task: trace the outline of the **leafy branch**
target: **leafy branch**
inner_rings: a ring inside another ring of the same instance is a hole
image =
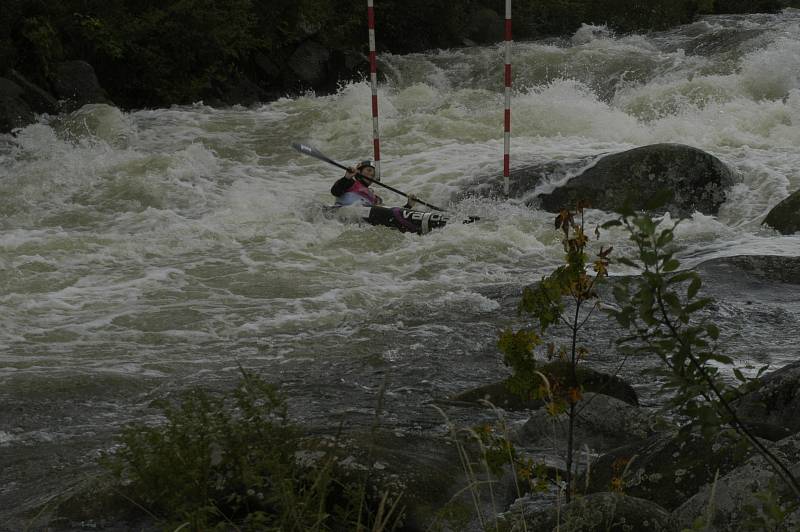
[[[623,211],[619,218],[604,224],[603,229],[622,225],[636,245],[637,259],[617,258],[617,262],[638,270],[641,274],[628,283],[619,283],[614,288],[614,296],[620,307],[610,312],[622,326],[632,331],[632,335],[617,341],[626,353],[656,353],[667,368],[661,373],[665,379],[664,387],[674,394],[670,402],[691,422],[682,427],[684,432],[698,426],[705,437],[711,436],[723,425],[729,425],[745,438],[770,464],[775,471],[799,498],[800,484],[785,465],[753,434],[737,415],[731,404],[732,400],[753,388],[755,381],[747,378],[734,364],[731,358],[721,353],[717,345],[720,330],[713,323],[697,317],[697,313],[708,307],[712,302],[710,298],[698,297],[703,282],[696,271],[679,271],[680,263],[675,256],[675,228],[681,221],[664,228],[648,214],[636,214],[632,211]],[[720,367],[730,368],[739,385],[734,387],[722,378]]]
[[[566,501],[570,502],[572,494],[575,421],[579,412],[578,403],[583,400],[582,386],[578,373],[578,364],[588,355],[588,350],[577,343],[580,331],[598,307],[597,285],[608,273],[609,255],[613,249],[600,249],[596,259],[590,264],[586,248],[590,240],[585,230],[584,210],[589,205],[580,202],[574,211],[563,209],[555,219],[555,228],[562,232],[562,242],[566,253],[565,263],[540,281],[535,287],[525,287],[518,311],[531,316],[538,322],[538,331],[530,327],[515,332],[507,328],[501,335],[498,345],[504,356],[504,361],[513,371],[507,385],[511,391],[527,398],[537,396],[546,400],[548,410],[553,416],[566,412],[568,420],[565,466]],[[567,375],[563,382],[548,382],[538,370],[535,351],[544,345],[542,337],[550,327],[559,323],[569,331],[569,345],[557,349],[554,343],[547,343],[545,355],[549,360],[557,357],[567,364]]]

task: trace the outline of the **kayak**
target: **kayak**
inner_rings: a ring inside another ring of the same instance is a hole
[[[451,218],[444,213],[419,211],[400,207],[366,206],[348,206],[344,207],[332,206],[326,209],[328,218],[334,218],[344,221],[356,222],[363,221],[375,226],[384,226],[404,232],[410,232],[418,234],[425,234],[431,231],[445,226]],[[471,223],[477,220],[477,217],[470,217],[462,223]]]

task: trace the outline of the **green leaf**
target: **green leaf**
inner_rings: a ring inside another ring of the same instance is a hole
[[[614,259],[614,262],[625,265],[630,267],[637,268],[640,266],[635,262],[627,258],[621,257],[617,257],[619,258]]]
[[[690,299],[694,298],[701,286],[702,282],[699,276],[695,276],[689,286],[687,290],[687,297]]]
[[[707,306],[713,301],[709,298],[704,298],[696,301],[690,304],[685,307],[685,312],[690,314]]]
[[[680,265],[680,262],[676,259],[670,259],[664,264],[663,269],[666,272],[670,272],[676,270],[677,270]]]
[[[683,271],[685,272],[678,273],[672,276],[668,279],[667,284],[673,284],[685,281],[689,279],[697,276],[696,272],[690,271]]]
[[[657,247],[662,247],[674,240],[674,233],[672,229],[664,229],[660,235],[656,243]]]
[[[715,353],[709,353],[707,357],[710,361],[711,360],[718,362],[722,364],[729,365],[733,364],[733,360],[729,356]]]
[[[674,292],[667,292],[662,295],[664,300],[675,314],[680,314],[683,309],[680,300]]]
[[[709,323],[710,324],[706,324],[706,331],[709,336],[710,337],[714,340],[717,340],[719,337],[719,330],[717,326]]]

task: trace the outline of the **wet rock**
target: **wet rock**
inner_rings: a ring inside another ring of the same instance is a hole
[[[511,169],[509,179],[509,198],[520,198],[528,205],[532,205],[538,202],[532,195],[536,187],[544,182],[561,180],[566,176],[574,176],[593,161],[596,157],[580,157],[570,160],[543,161]],[[468,186],[460,197],[471,196],[505,198],[504,184],[505,178],[500,174],[488,174],[480,177],[478,181]]]
[[[796,191],[791,195],[776,206],[770,211],[762,223],[777,230],[782,234],[792,234],[800,231],[800,191]]]
[[[796,361],[761,377],[761,386],[757,390],[746,395],[734,403],[734,407],[737,413],[747,426],[760,426],[765,424],[779,428],[785,428],[791,435],[800,432],[800,377],[800,361]]]
[[[451,398],[454,401],[479,403],[483,399],[498,407],[508,410],[529,410],[541,408],[544,403],[540,398],[523,398],[509,389],[507,385],[508,381],[502,381],[467,391]],[[628,384],[617,376],[605,374],[584,366],[578,366],[578,379],[584,392],[600,393],[617,399],[631,405],[638,405],[638,399],[635,390]],[[552,383],[565,382],[570,372],[570,365],[564,362],[553,362],[547,364],[543,364],[539,369],[548,379]]]
[[[681,437],[670,434],[657,434],[642,444],[625,445],[603,455],[592,463],[588,482],[587,493],[606,491],[621,480],[622,490],[629,495],[653,501],[670,510],[677,508],[697,492],[703,486],[713,481],[716,474],[724,475],[743,464],[754,452],[731,430],[725,430],[716,435],[711,441],[707,441],[698,434],[692,433]],[[578,485],[584,485],[586,478],[578,480]]]
[[[100,85],[98,79],[92,66],[84,61],[76,60],[58,63],[54,68],[53,89],[57,98],[64,101],[64,111],[74,111],[86,104],[95,103],[103,103],[112,104],[105,91]]]
[[[705,518],[706,530],[710,532],[752,529],[747,527],[747,522],[761,522],[764,529],[787,530],[800,530],[800,507],[786,516],[780,527],[770,528],[769,524],[778,525],[773,521],[777,516],[768,514],[768,509],[758,501],[757,495],[771,493],[781,505],[792,502],[795,498],[788,485],[776,475],[771,465],[760,455],[755,455],[741,466],[720,477],[717,481],[707,485],[673,512],[672,518],[679,530],[690,529],[697,518]],[[772,451],[787,465],[796,478],[800,478],[800,437],[795,435],[770,446]]]
[[[722,277],[729,278],[741,286],[743,282],[743,274],[761,281],[765,281],[773,284],[778,283],[794,285],[800,285],[800,257],[769,255],[762,256],[756,255],[740,255],[706,261],[697,266],[701,273],[710,275],[717,278]]]
[[[100,477],[91,479],[73,487],[68,493],[62,494],[61,499],[56,505],[45,505],[37,520],[48,523],[42,529],[61,531],[96,529],[111,532],[121,532],[127,530],[154,530],[159,528],[158,523],[132,501],[123,496],[116,487],[107,479]]]
[[[519,532],[526,530],[544,531],[557,530],[564,532],[611,532],[644,531],[653,532],[673,530],[668,512],[656,503],[625,494],[608,492],[592,494],[584,497],[576,497],[571,503],[560,508],[560,516],[555,506],[545,511],[525,512],[524,524],[514,515],[509,515],[508,521],[512,531]]]
[[[18,85],[12,81],[6,78],[0,78],[0,133],[9,132],[15,128],[22,127],[34,121],[34,113],[23,97],[23,89]]]
[[[8,75],[11,80],[23,89],[22,97],[30,106],[35,113],[57,114],[59,110],[58,102],[53,96],[43,89],[28,80],[18,72],[12,69]]]
[[[401,507],[405,507],[405,516],[402,529],[410,531],[438,529],[444,516],[454,530],[480,530],[478,515],[491,516],[508,507],[519,495],[509,471],[499,478],[485,474],[482,466],[469,473],[462,464],[461,451],[474,464],[481,458],[480,449],[469,438],[459,442],[461,450],[452,439],[411,434],[392,433],[382,431],[368,434],[356,440],[350,437],[346,447],[352,451],[354,470],[366,470],[370,465],[369,480],[377,489],[393,489],[395,493],[402,493]]]
[[[227,80],[215,88],[216,96],[208,99],[205,103],[214,106],[227,106],[236,105],[251,106],[268,100],[270,96],[267,92],[246,76],[241,75]]]
[[[556,189],[552,193],[539,195],[542,208],[551,212],[557,212],[564,208],[572,207],[580,200],[587,200],[593,208],[614,212],[627,204],[635,210],[645,210],[654,196],[663,189],[671,191],[673,196],[664,209],[675,215],[689,215],[696,211],[706,214],[716,214],[728,191],[734,183],[734,172],[716,157],[693,147],[677,144],[656,144],[602,157],[595,165]]]
[[[655,424],[649,415],[636,407],[609,396],[591,393],[585,393],[580,401],[576,404],[577,414],[574,427],[574,449],[582,449],[586,447],[593,452],[603,452],[636,441],[641,442],[654,433],[653,427]],[[517,432],[514,438],[515,442],[522,447],[541,449],[546,448],[565,449],[568,441],[568,418],[565,412],[555,417],[545,410],[537,410]]]

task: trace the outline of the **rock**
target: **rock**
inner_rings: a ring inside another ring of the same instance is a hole
[[[727,191],[734,184],[734,172],[717,158],[699,149],[679,144],[656,144],[602,157],[596,164],[551,193],[539,195],[542,208],[551,212],[557,212],[564,208],[571,208],[580,200],[587,200],[593,208],[609,211],[618,211],[628,199],[630,207],[636,210],[645,210],[650,199],[663,189],[669,189],[674,195],[664,209],[675,215],[689,215],[696,211],[706,214],[716,214],[725,197]]]
[[[574,449],[582,451],[586,446],[593,453],[604,452],[634,442],[641,442],[653,434],[653,422],[650,416],[637,408],[612,397],[600,394],[586,393],[576,405],[578,412],[574,428]],[[534,412],[527,422],[518,430],[514,438],[515,444],[528,449],[566,449],[568,433],[568,417],[565,412],[555,417],[543,409]]]
[[[215,88],[216,96],[209,99],[205,103],[216,106],[229,106],[234,105],[251,106],[269,100],[269,94],[246,76],[241,75],[227,80],[219,86]]]
[[[507,386],[507,380],[464,392],[451,398],[452,401],[471,402],[477,403],[482,400],[486,400],[498,407],[508,410],[532,410],[540,408],[545,403],[539,398],[523,398],[509,390]],[[578,366],[578,377],[584,392],[590,392],[601,393],[615,398],[631,405],[638,405],[638,398],[634,389],[619,377],[602,373],[583,366]],[[569,369],[569,364],[562,362],[552,362],[547,364],[542,364],[539,370],[546,375],[551,382],[565,382]]]
[[[354,467],[364,469],[364,464],[372,464],[373,468],[369,475],[370,481],[375,487],[392,488],[403,496],[399,507],[406,507],[402,530],[412,531],[438,529],[444,516],[456,530],[478,530],[478,512],[485,519],[507,507],[520,495],[516,490],[510,473],[506,472],[502,478],[488,477],[484,472],[483,466],[476,465],[480,458],[480,449],[470,441],[461,442],[462,449],[474,467],[473,473],[467,472],[462,464],[460,450],[452,440],[420,435],[392,433],[381,431],[363,435],[358,439],[348,438],[347,448],[352,451]]]
[[[732,430],[725,430],[716,435],[712,441],[706,441],[699,434],[693,433],[680,437],[673,435],[657,434],[642,444],[626,445],[606,453],[592,463],[588,482],[587,493],[609,491],[614,479],[621,479],[623,491],[629,495],[653,501],[670,510],[675,509],[696,493],[703,486],[713,481],[717,471],[723,475],[744,463],[753,453]],[[586,479],[579,479],[577,485],[585,485]]]
[[[800,359],[761,377],[761,385],[759,389],[744,396],[736,401],[733,406],[746,426],[766,424],[787,429],[791,435],[800,432],[800,377]]]
[[[27,102],[23,98],[23,89],[17,84],[6,78],[0,78],[0,133],[6,133],[29,124],[34,121],[34,114]]]
[[[509,198],[523,198],[527,206],[538,203],[538,199],[530,197],[537,186],[546,181],[560,181],[566,176],[576,176],[581,170],[591,164],[597,158],[584,156],[566,160],[544,160],[511,169],[509,179]],[[458,197],[461,199],[472,196],[505,198],[504,184],[505,178],[500,174],[481,175],[478,180],[467,187]]]
[[[517,518],[515,523],[513,515],[509,516],[510,528],[513,532],[532,531],[545,531],[558,530],[562,532],[618,532],[641,531],[655,532],[673,530],[670,520],[670,515],[665,509],[650,501],[630,496],[625,493],[594,493],[584,497],[577,497],[571,502],[560,509],[560,518],[555,508],[530,514],[525,513],[524,526]]]
[[[38,86],[28,80],[18,72],[12,69],[9,73],[9,78],[23,89],[22,97],[30,106],[35,113],[57,114],[59,110],[58,102],[53,96]]]
[[[786,504],[794,501],[793,492],[775,473],[764,457],[758,453],[741,466],[720,477],[717,481],[704,486],[699,492],[673,511],[672,520],[678,526],[677,530],[691,529],[695,520],[702,517],[707,526],[702,530],[723,532],[731,530],[745,530],[747,522],[756,519],[762,519],[763,529],[780,530],[800,530],[800,508],[795,508],[778,527],[778,523],[769,523],[775,516],[769,516],[757,495],[771,492],[781,503]],[[785,463],[796,478],[800,478],[800,437],[795,435],[769,447]]]
[[[82,482],[73,487],[66,493],[60,494],[54,506],[52,501],[44,505],[36,520],[41,520],[42,529],[57,531],[89,529],[97,529],[110,532],[121,532],[127,530],[155,530],[159,528],[155,517],[144,512],[132,501],[120,493],[119,487],[110,482],[108,478],[99,476]]]
[[[53,89],[57,98],[64,101],[64,111],[73,111],[88,103],[103,103],[112,104],[105,92],[100,85],[92,66],[84,61],[75,60],[58,63],[55,67],[53,78]]]
[[[288,60],[288,66],[300,81],[306,84],[312,85],[319,85],[324,83],[328,74],[327,63],[330,57],[330,51],[322,45],[312,40],[307,40],[297,48]]]
[[[763,224],[767,225],[786,235],[795,233],[800,231],[800,190],[795,192],[781,202],[770,211],[763,222]]]
[[[743,285],[742,275],[751,276],[761,281],[794,285],[800,285],[800,257],[769,255],[740,255],[704,261],[697,267],[702,273],[711,275],[715,277],[728,276],[735,280],[737,284]],[[779,289],[773,285],[769,289],[773,291]]]

